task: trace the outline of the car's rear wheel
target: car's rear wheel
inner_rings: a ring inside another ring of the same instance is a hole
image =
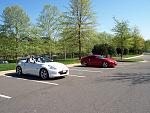
[[[108,62],[103,62],[102,66],[103,68],[107,68],[108,66]]]
[[[40,71],[40,77],[45,80],[46,79],[50,78],[49,77],[48,71],[46,69],[42,68]]]
[[[83,66],[87,66],[87,64],[84,60],[83,62],[81,62],[82,67]]]
[[[16,67],[16,72],[18,75],[22,75],[22,68],[19,66]]]

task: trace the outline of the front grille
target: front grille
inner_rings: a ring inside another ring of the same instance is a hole
[[[60,75],[65,74],[69,71],[67,70],[62,70],[64,71],[59,71],[59,73]]]

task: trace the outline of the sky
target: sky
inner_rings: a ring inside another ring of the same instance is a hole
[[[96,14],[97,27],[96,25],[96,27],[98,32],[104,32],[113,33],[112,30],[115,24],[114,23],[113,17],[115,17],[120,20],[126,20],[128,21],[131,28],[135,26],[137,26],[138,27],[140,31],[142,36],[147,40],[148,38],[150,41],[150,0],[91,0],[91,5],[93,12],[97,13]],[[53,5],[57,6],[60,11],[66,11],[69,6],[68,7],[69,0],[0,0],[0,16],[6,7],[14,5],[18,5],[22,7],[26,13],[27,13],[31,20],[31,22],[36,23],[36,21],[39,15],[42,10],[44,5],[49,3]]]

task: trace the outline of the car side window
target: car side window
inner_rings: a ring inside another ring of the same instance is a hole
[[[99,59],[103,59],[105,57],[103,55],[99,55],[98,57]]]
[[[29,57],[28,59],[27,57],[26,63],[29,63],[30,61]]]

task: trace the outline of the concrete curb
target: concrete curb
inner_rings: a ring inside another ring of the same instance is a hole
[[[6,71],[0,71],[0,76],[11,73],[15,73],[17,71],[13,70],[8,70]]]

